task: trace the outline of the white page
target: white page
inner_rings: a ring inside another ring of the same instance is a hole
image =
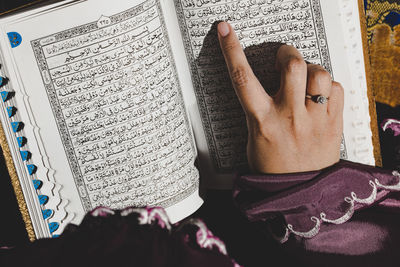
[[[190,71],[182,37],[173,0],[162,0],[161,3],[167,26],[169,33],[171,45],[179,75],[179,80],[183,89],[183,95],[186,108],[191,120],[196,143],[199,168],[201,176],[201,181],[202,189],[205,190],[210,187],[210,181],[212,184],[216,176],[210,158],[206,140],[205,133],[201,120],[199,109],[196,98]],[[228,175],[224,181],[232,181],[231,175]]]
[[[15,149],[11,149],[10,152],[13,158],[17,174],[20,180],[21,188],[31,217],[33,229],[37,236],[42,237],[51,236],[49,232],[49,225],[43,220],[42,209],[37,200],[38,197],[34,190],[32,179],[27,172],[26,166],[20,159],[20,155],[19,151]],[[63,208],[65,201],[63,203],[56,192],[59,188],[55,187],[53,180],[47,180],[49,181],[40,188],[40,193],[46,195],[53,195],[46,205],[46,209],[53,210],[58,210],[58,212],[52,214],[51,219],[58,221],[71,221],[74,215],[71,213],[68,217]],[[8,23],[30,17],[38,16],[54,8],[59,9],[65,7],[73,2],[76,3],[76,0],[48,4],[23,12],[14,14],[10,13],[0,18],[0,27]],[[6,119],[2,119],[2,125],[5,132],[7,141],[9,144],[10,148],[14,148],[18,147],[15,136],[24,136],[30,139],[34,138],[32,131],[26,131],[26,134],[20,133],[13,133],[10,127],[10,122]],[[10,71],[12,72],[12,63],[8,54],[3,52],[3,55],[0,53],[1,62],[3,63],[0,70],[0,75],[4,77],[9,77]],[[9,99],[4,106],[18,106],[22,103],[22,99]],[[14,91],[13,85],[8,83],[2,89],[6,91]],[[1,110],[1,118],[8,118],[5,108]],[[1,37],[3,42],[8,44],[7,36],[4,33]],[[46,171],[40,169],[36,176],[46,175]],[[21,150],[26,150],[30,151],[35,148],[30,148],[27,143]],[[12,121],[18,121],[17,116],[13,116]],[[47,158],[42,156],[41,160],[46,162]],[[61,228],[53,234],[61,233]],[[3,64],[9,60],[10,64]],[[3,51],[8,49],[2,48]]]
[[[7,60],[17,71],[10,70],[10,81],[16,92],[15,96],[18,106],[18,113],[25,122],[24,133],[37,140],[38,147],[28,146],[32,153],[32,162],[38,162],[38,174],[55,183],[56,195],[59,193],[67,217],[63,219],[63,223],[72,222],[79,223],[85,211],[98,205],[106,205],[117,209],[129,205],[159,205],[164,206],[172,222],[178,221],[196,210],[202,202],[198,195],[198,175],[194,165],[196,152],[191,131],[182,101],[180,89],[160,8],[156,1],[113,1],[112,5],[107,1],[91,0],[43,15],[4,26],[4,32],[18,32],[24,40],[18,47],[11,48],[5,39],[1,40],[2,48],[8,47],[4,53],[11,55]],[[105,54],[117,56],[113,51],[129,51],[122,43],[134,40],[149,50],[137,50],[130,59],[142,65],[126,63],[130,71],[99,77],[103,70],[121,67],[94,56],[100,50]],[[108,87],[102,86],[121,77],[131,77],[122,81],[131,86],[119,92],[118,86]],[[123,122],[127,117],[132,118],[132,125],[122,124],[118,131],[120,136],[115,135],[117,128],[108,131],[106,126],[117,122]],[[99,109],[103,102],[115,102],[114,108],[120,108],[117,114],[113,114],[111,109]],[[134,83],[146,82],[142,75],[147,75],[148,86],[140,87],[141,91],[135,89]],[[154,77],[150,77],[153,64],[159,64]],[[92,63],[91,58],[98,65],[95,72],[89,70]],[[161,107],[152,106],[148,98],[153,98]],[[152,82],[159,83],[164,89],[152,87]],[[88,88],[93,89],[92,93],[78,94]],[[106,38],[119,31],[121,35],[114,38]],[[81,114],[82,109],[88,110],[88,117]],[[100,145],[96,138],[106,136]],[[82,75],[93,75],[92,82]],[[122,98],[128,99],[127,104],[122,104]],[[102,130],[100,135],[95,132],[98,127]],[[137,132],[135,125],[143,125]],[[130,104],[129,112],[122,113]],[[132,78],[131,73],[141,72]],[[125,186],[116,186],[122,181]],[[81,100],[84,94],[87,102]],[[157,141],[164,142],[159,147]],[[151,91],[143,92],[150,87]],[[143,113],[148,114],[136,118]],[[93,138],[87,146],[89,138]],[[105,148],[100,151],[99,146]]]
[[[195,113],[193,121],[199,155],[204,155],[203,168],[207,174],[207,183],[209,187],[220,188],[228,188],[232,185],[233,175],[232,170],[238,165],[246,163],[245,148],[247,136],[244,115],[230,82],[223,58],[220,52],[216,32],[210,32],[211,25],[217,21],[225,20],[233,25],[251,64],[255,66],[254,70],[268,91],[277,91],[279,78],[274,69],[274,56],[278,47],[274,42],[291,44],[298,48],[307,61],[324,66],[345,89],[344,139],[341,149],[341,158],[368,164],[374,164],[373,150],[369,122],[370,121],[366,96],[365,74],[362,55],[361,35],[359,27],[351,27],[353,36],[357,36],[357,55],[345,49],[348,44],[344,32],[350,29],[342,29],[341,1],[323,0],[313,0],[295,1],[291,0],[273,1],[205,1],[201,2],[180,0],[174,0],[178,19],[177,23],[181,28],[200,113]],[[343,1],[351,4],[353,23],[358,24],[357,1]],[[357,81],[354,80],[353,62],[357,62]]]
[[[347,58],[347,69],[340,69],[344,72],[348,74],[342,79],[343,83],[346,81],[345,87],[344,126],[347,143],[348,157],[350,160],[371,165],[375,165],[375,160],[373,152],[372,133],[371,128],[371,117],[369,117],[369,102],[368,98],[362,38],[361,34],[359,10],[357,1],[341,0],[337,3],[338,9],[333,13],[329,6],[324,6],[326,15],[333,14],[341,18],[345,43],[342,47],[342,50],[338,50],[341,54],[332,55],[341,58]],[[335,64],[340,68],[340,63]]]

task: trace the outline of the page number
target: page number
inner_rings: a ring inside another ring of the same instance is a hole
[[[100,28],[111,25],[111,19],[109,17],[102,15],[104,16],[101,16],[99,20],[98,19],[97,24],[98,28]]]

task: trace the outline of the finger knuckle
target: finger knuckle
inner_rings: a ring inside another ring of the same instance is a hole
[[[331,79],[331,75],[326,70],[321,67],[317,67],[319,68],[313,68],[309,73],[309,78],[311,81],[318,82],[329,82],[333,79]]]
[[[234,85],[240,88],[244,87],[248,84],[249,78],[249,74],[247,70],[244,66],[240,65],[235,67],[234,67],[231,72],[231,78]]]
[[[344,94],[344,89],[342,85],[341,84],[341,83],[334,81],[332,83],[332,88],[338,91],[338,93],[343,94]]]
[[[334,96],[336,106],[338,107],[337,110],[337,115],[342,116],[343,111],[344,99],[344,89],[340,83],[336,82],[332,82],[332,90],[331,95]]]
[[[239,43],[232,41],[226,40],[228,41],[225,41],[222,45],[222,49],[223,49],[225,53],[229,53],[229,52],[233,51],[239,47]]]
[[[305,61],[302,58],[294,56],[288,59],[288,60],[285,68],[287,73],[297,73],[302,71],[305,70],[306,66],[306,65]]]

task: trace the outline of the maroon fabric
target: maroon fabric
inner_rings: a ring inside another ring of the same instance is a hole
[[[400,194],[396,192],[399,187],[395,187],[389,190],[377,185],[396,185],[400,178],[389,171],[344,161],[324,170],[305,173],[278,175],[245,175],[238,177],[233,194],[235,203],[252,224],[237,224],[238,218],[223,221],[219,229],[233,228],[228,237],[224,235],[224,240],[230,240],[231,246],[238,237],[242,236],[238,244],[234,244],[234,250],[244,252],[239,263],[245,266],[286,266],[283,262],[290,260],[298,267],[303,266],[399,266],[397,255],[400,242]],[[198,241],[202,236],[195,225],[183,224],[172,226],[171,231],[160,221],[143,225],[139,224],[138,215],[133,213],[122,217],[120,212],[116,210],[115,214],[97,212],[96,217],[90,212],[79,226],[70,225],[59,238],[39,240],[31,244],[11,249],[0,249],[0,266],[82,266],[234,266],[234,262],[213,245],[210,250],[200,246]],[[349,211],[350,205],[343,199],[354,196],[353,191],[359,199],[369,197],[373,191],[373,183],[377,189],[375,200],[370,204],[355,203],[354,212],[349,220],[339,225],[322,222],[316,235],[311,238],[303,238],[291,232],[288,241],[276,248],[271,241],[270,236],[261,234],[267,230],[281,237],[289,222],[295,231],[306,232],[315,227],[315,222],[309,218],[320,218],[321,212],[326,213],[326,218],[332,219],[339,218]],[[213,217],[226,216],[226,202],[223,203]],[[245,253],[258,260],[257,261],[243,257]],[[207,236],[213,237],[209,231],[202,232]],[[218,238],[210,239],[218,242]]]
[[[400,197],[398,191],[400,187],[395,187],[399,182],[400,178],[397,173],[390,171],[346,161],[341,162],[323,170],[297,174],[243,175],[238,177],[233,194],[235,203],[249,220],[271,231],[273,235],[283,237],[287,228],[289,235],[285,248],[292,248],[295,254],[311,255],[317,258],[314,254],[323,255],[343,255],[347,256],[376,255],[376,253],[384,253],[393,240],[400,241],[400,234],[396,225],[399,217],[393,213],[400,210]],[[356,199],[364,199],[368,197],[372,199],[372,203],[359,203]],[[333,220],[341,218],[344,219],[336,224],[324,221],[323,218]],[[301,235],[305,233],[310,234],[307,238]],[[374,187],[376,187],[376,196],[373,195]],[[317,231],[310,235],[313,229]],[[339,258],[335,257],[334,263]],[[355,203],[352,211],[352,203]],[[322,217],[321,213],[327,214]]]
[[[385,132],[387,129],[391,129],[393,133],[394,136],[399,136],[400,134],[400,121],[395,119],[386,119],[381,123],[381,127]]]
[[[200,229],[199,225],[203,226],[201,221],[197,220],[171,226],[164,220],[164,216],[157,216],[148,223],[142,224],[140,214],[134,212],[126,215],[121,211],[113,211],[103,208],[99,208],[87,214],[79,226],[70,224],[59,238],[38,240],[33,243],[10,249],[0,249],[0,266],[39,266],[43,267],[52,266],[68,267],[75,266],[107,266],[174,267],[214,267],[240,267],[235,262],[221,252],[220,248],[225,246],[218,246],[219,239],[213,236],[206,228]]]

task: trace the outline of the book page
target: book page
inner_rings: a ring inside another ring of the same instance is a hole
[[[117,209],[129,206],[161,206],[165,208],[172,222],[178,221],[196,210],[202,202],[198,195],[199,175],[194,165],[196,150],[189,120],[183,102],[182,94],[160,3],[154,0],[142,1],[114,1],[111,6],[109,1],[90,0],[31,19],[26,19],[7,25],[4,31],[20,33],[24,41],[17,47],[8,49],[17,70],[12,81],[19,80],[19,85],[15,86],[16,98],[24,98],[24,103],[19,105],[27,131],[31,128],[39,148],[32,148],[32,161],[46,156],[48,166],[38,166],[38,173],[41,168],[47,170],[46,176],[60,186],[59,192],[61,200],[67,199],[68,203],[65,207],[67,214],[77,214],[72,221],[79,222],[84,213],[97,206],[106,206]]]
[[[231,84],[222,54],[219,47],[216,29],[217,21],[227,21],[232,25],[236,32],[250,64],[261,83],[269,94],[273,95],[279,88],[279,75],[274,68],[276,52],[282,43],[290,44],[297,48],[307,62],[322,65],[332,76],[337,81],[341,82],[345,89],[345,130],[341,148],[341,158],[369,164],[374,164],[370,134],[368,113],[355,114],[353,106],[364,106],[366,86],[354,80],[346,49],[349,44],[343,32],[349,29],[342,29],[341,1],[321,0],[228,0],[201,1],[189,0],[174,0],[177,15],[189,63],[204,132],[205,140],[200,141],[199,151],[207,151],[208,169],[213,169],[214,176],[210,182],[213,187],[229,185],[234,167],[246,164],[246,147],[247,137],[245,117]],[[365,132],[356,142],[355,132]],[[353,35],[360,35],[360,30],[353,27]],[[354,124],[361,121],[361,129],[355,129]],[[358,18],[358,13],[353,12],[352,17]],[[357,47],[362,56],[362,45]],[[360,150],[360,139],[363,146]]]

